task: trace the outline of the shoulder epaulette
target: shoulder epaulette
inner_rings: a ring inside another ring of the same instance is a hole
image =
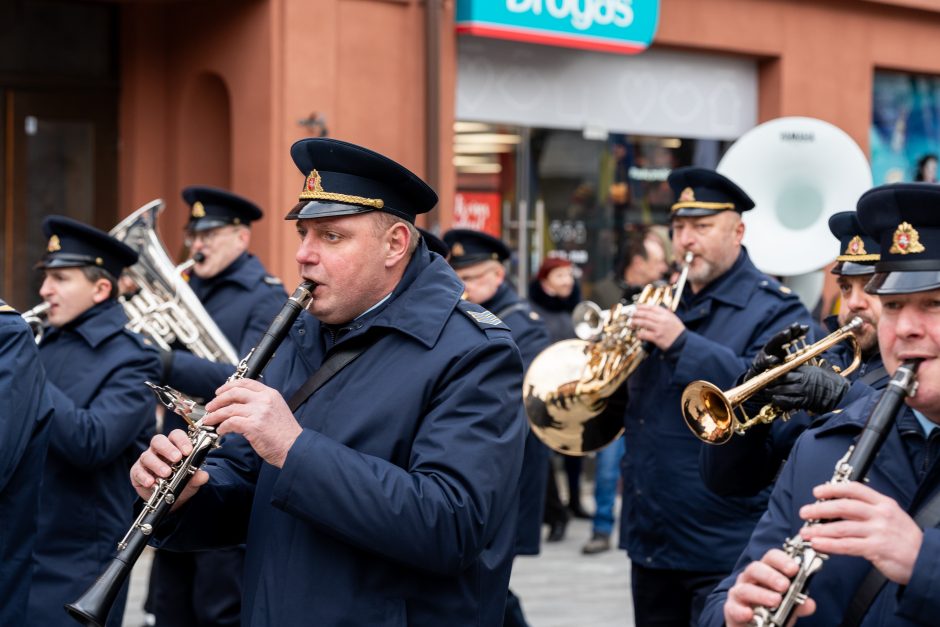
[[[481,306],[462,299],[458,304],[458,309],[474,322],[480,328],[485,331],[492,329],[503,329],[508,331],[509,327],[498,317],[494,314]]]
[[[792,289],[782,284],[775,280],[769,279],[763,279],[758,282],[758,286],[768,292],[776,295],[783,299],[792,298],[797,298],[796,294],[793,293]]]
[[[18,313],[14,308],[1,299],[0,300],[0,313]]]

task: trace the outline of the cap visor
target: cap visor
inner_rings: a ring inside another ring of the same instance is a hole
[[[202,232],[232,224],[234,223],[230,220],[212,217],[214,218],[203,218],[192,221],[187,224],[186,229],[189,233]]]
[[[929,270],[925,271],[900,271],[876,273],[866,286],[865,291],[872,294],[885,295],[915,293],[940,289],[940,270]]]
[[[318,201],[301,201],[295,205],[285,217],[284,220],[310,219],[342,216],[359,214],[374,211],[374,208],[357,205],[341,203],[326,203]]]
[[[685,217],[693,218],[710,216],[729,211],[735,211],[730,209],[710,209],[698,207],[683,207],[671,213],[670,218]]]
[[[864,264],[846,261],[836,264],[831,273],[835,275],[848,276],[861,276],[874,274],[874,265]]]

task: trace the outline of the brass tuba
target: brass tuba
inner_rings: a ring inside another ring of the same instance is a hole
[[[196,356],[215,362],[238,364],[238,357],[236,351],[208,314],[202,304],[182,277],[179,268],[173,264],[156,232],[156,218],[165,205],[162,200],[158,199],[145,204],[111,230],[110,234],[139,253],[138,263],[125,270],[138,287],[135,293],[122,296],[122,304],[129,319],[128,329],[148,335],[164,350],[169,350],[172,344],[178,341]]]
[[[674,286],[660,282],[647,285],[631,305],[616,304],[605,312],[593,303],[582,303],[573,311],[574,325],[579,338],[557,342],[539,353],[528,368],[523,385],[524,406],[533,432],[550,448],[562,454],[580,456],[600,449],[615,440],[623,431],[623,417],[618,408],[609,407],[609,401],[647,355],[649,350],[638,338],[630,323],[637,304],[662,305],[675,310],[681,297],[693,255],[687,252],[680,275]]]
[[[823,353],[842,341],[852,340],[854,349],[854,358],[850,365],[839,374],[846,376],[857,369],[861,361],[861,350],[853,331],[862,325],[862,318],[854,317],[850,322],[824,338],[809,346],[798,339],[799,346],[786,356],[784,363],[759,374],[724,393],[717,386],[705,381],[694,381],[686,387],[681,398],[681,409],[687,425],[698,438],[709,444],[724,444],[735,434],[744,434],[746,430],[757,424],[766,424],[781,416],[784,421],[789,417],[772,403],[764,406],[754,417],[747,416],[742,406],[745,401],[759,391],[784,375],[805,363],[813,361]]]

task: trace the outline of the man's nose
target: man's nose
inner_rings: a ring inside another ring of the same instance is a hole
[[[295,257],[296,262],[299,264],[308,265],[314,264],[318,262],[318,255],[313,246],[307,241],[309,240],[305,238],[298,247]]]

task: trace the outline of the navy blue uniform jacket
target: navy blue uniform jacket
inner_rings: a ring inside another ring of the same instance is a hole
[[[526,429],[519,412],[522,370],[520,355],[506,327],[481,308],[459,300],[464,287],[441,257],[430,255],[422,242],[389,300],[377,311],[353,322],[339,344],[369,332],[371,348],[327,382],[294,413],[303,429],[280,470],[243,454],[241,447],[224,445],[207,466],[211,479],[179,513],[175,536],[165,547],[182,549],[247,543],[242,622],[245,627],[498,625],[502,621],[515,539],[518,485]],[[290,397],[323,362],[332,334],[310,315],[302,314],[266,372],[266,382]]]
[[[227,338],[241,358],[254,346],[287,300],[287,295],[280,281],[270,276],[256,257],[245,252],[217,276],[207,279],[201,279],[194,275],[190,278],[190,286],[222,333]],[[166,380],[168,385],[188,394],[207,399],[214,397],[214,392],[234,371],[234,365],[215,363],[199,358],[184,350],[175,350]],[[176,425],[182,427],[180,419]]]
[[[48,453],[43,476],[35,557],[37,562],[29,603],[29,625],[45,627],[75,625],[62,608],[64,604],[76,600],[101,573],[133,519],[133,506],[136,496],[128,477],[129,468],[148,444],[155,427],[155,398],[143,382],[158,380],[161,365],[157,351],[136,334],[124,329],[128,319],[118,302],[109,300],[93,307],[60,329],[48,329],[38,351],[48,379],[46,388],[55,407]],[[120,624],[121,608],[114,609],[109,625]]]
[[[19,314],[0,301],[0,625],[24,625],[32,573],[32,553],[36,532],[36,522],[43,465],[45,458],[53,408],[45,390],[45,378],[31,330]]]
[[[755,354],[773,334],[794,322],[810,324],[810,316],[795,295],[758,271],[743,250],[731,269],[695,295],[687,288],[676,312],[687,328],[665,354],[655,348],[628,380],[629,400],[625,416],[626,445],[620,542],[634,562],[647,568],[729,572],[766,504],[766,494],[752,499],[719,497],[705,487],[698,468],[701,443],[688,428],[681,414],[680,397],[686,385],[701,378],[726,390],[746,368]]]
[[[798,440],[773,490],[768,509],[757,526],[732,575],[720,583],[708,599],[700,621],[701,626],[724,625],[723,607],[728,590],[741,570],[752,561],[759,560],[770,548],[781,548],[786,538],[796,535],[803,523],[798,514],[800,507],[815,502],[811,489],[832,479],[836,462],[842,457],[861,431],[880,395],[874,394],[858,400],[827,420],[821,427],[806,431]],[[940,530],[933,528],[924,531],[923,543],[909,584],[903,588],[889,581],[876,598],[862,624],[867,627],[922,625],[936,625],[940,610]],[[905,407],[868,473],[869,487],[894,499],[908,512],[914,511],[936,488],[936,474],[919,486],[899,432],[907,428],[920,429],[911,411]],[[809,584],[809,595],[816,600],[817,610],[814,615],[799,620],[797,624],[802,627],[839,625],[853,594],[871,566],[862,558],[831,555]]]
[[[517,555],[535,555],[539,553],[541,532],[548,474],[549,449],[527,428],[525,451],[519,486],[519,514],[515,550]],[[493,297],[482,306],[496,314],[510,329],[514,340],[521,353],[525,371],[536,356],[551,343],[545,325],[526,303],[520,299],[508,282],[504,282]],[[520,395],[520,418],[528,425]]]
[[[770,485],[786,460],[797,438],[808,428],[821,424],[828,416],[815,416],[803,411],[792,413],[790,420],[775,419],[770,425],[756,425],[748,429],[744,435],[734,435],[726,444],[715,446],[703,446],[701,450],[701,473],[706,485],[715,493],[726,496],[748,496],[756,494]],[[858,398],[884,389],[890,379],[885,371],[879,350],[875,350],[847,379],[853,384],[840,403],[840,407],[846,406]],[[854,355],[849,342],[842,342],[826,355],[827,362],[844,370],[850,365]],[[837,330],[838,326],[834,316],[826,321],[829,332]]]

